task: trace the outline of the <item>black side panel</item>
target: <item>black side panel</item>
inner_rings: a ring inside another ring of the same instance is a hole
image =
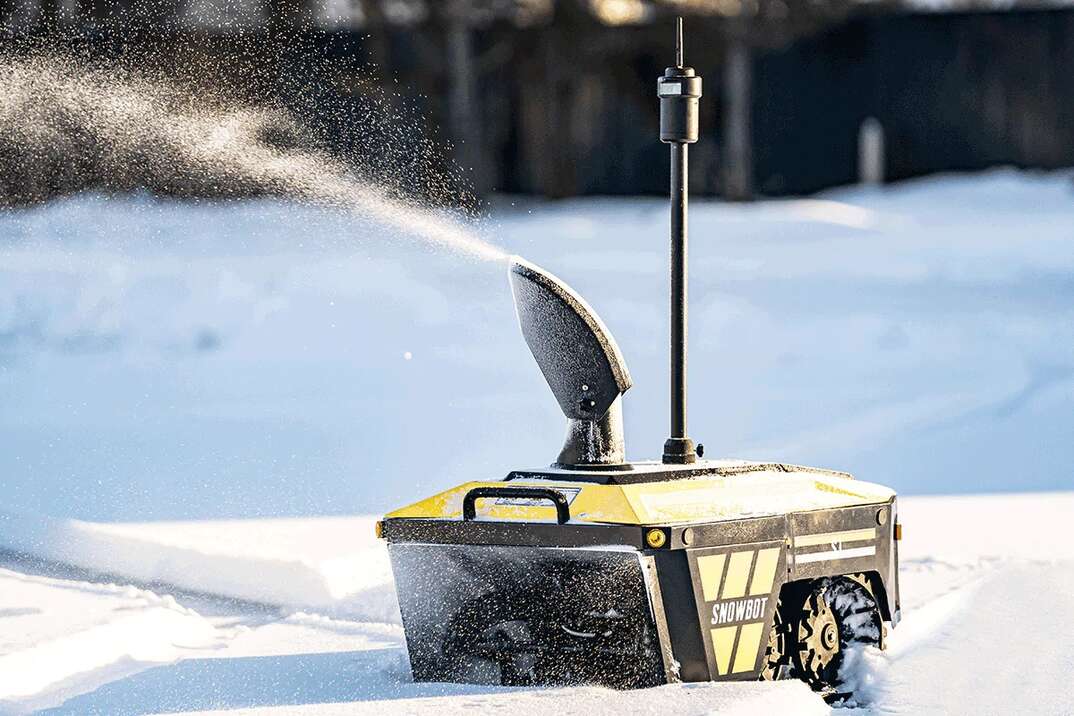
[[[705,523],[672,527],[672,537],[671,544],[673,548],[692,548],[712,546],[736,545],[783,539],[787,536],[788,520],[786,516],[776,516],[710,523]]]
[[[525,522],[465,521],[454,519],[392,518],[383,521],[383,536],[391,543],[415,542],[420,543],[473,545],[526,545],[556,547],[591,547],[614,545],[644,549],[643,527],[593,524],[564,524]]]
[[[786,575],[786,548],[783,539],[760,543],[691,549],[687,551],[698,610],[696,618],[705,646],[705,651],[712,680],[748,680],[758,677],[760,658],[767,646],[769,631],[774,619],[778,594]]]
[[[810,579],[835,575],[876,572],[885,590],[878,596],[887,619],[892,619],[899,611],[898,565],[894,534],[895,511],[893,503],[815,511],[794,514],[792,518],[792,532],[793,550],[791,558],[793,580]]]
[[[681,550],[654,553],[666,620],[674,657],[679,662],[679,680],[686,682],[709,681],[709,667],[704,645],[698,626],[698,611],[686,552]]]

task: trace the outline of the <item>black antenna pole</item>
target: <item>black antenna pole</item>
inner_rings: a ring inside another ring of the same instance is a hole
[[[670,145],[671,168],[670,189],[671,267],[670,404],[670,436],[664,445],[663,462],[669,464],[690,464],[698,459],[693,441],[687,435],[686,375],[687,371],[687,277],[688,145],[698,140],[698,124],[699,102],[702,92],[702,81],[692,68],[684,66],[682,20],[679,16],[676,25],[676,65],[666,69],[664,75],[658,79],[658,95],[660,103],[660,140]]]
[[[683,67],[684,62],[683,37],[683,21],[682,17],[678,17],[676,21],[676,67],[679,68]]]

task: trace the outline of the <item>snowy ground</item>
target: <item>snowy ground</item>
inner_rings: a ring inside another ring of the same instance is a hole
[[[12,712],[57,706],[55,713],[85,714],[200,713],[239,709],[293,713],[455,713],[471,709],[574,713],[829,713],[823,702],[797,682],[672,686],[638,692],[613,692],[601,689],[503,689],[410,682],[394,598],[382,569],[386,557],[364,518],[215,522],[162,525],[81,526],[120,553],[141,555],[140,574],[148,577],[153,567],[166,570],[176,549],[203,556],[203,569],[170,579],[195,589],[207,578],[241,580],[241,575],[228,576],[221,555],[256,568],[260,578],[243,586],[249,598],[276,596],[279,584],[295,577],[294,562],[281,559],[277,544],[294,536],[296,545],[284,549],[338,593],[334,603],[324,603],[324,591],[310,579],[308,598],[317,607],[266,606],[167,588],[174,598],[127,586],[85,582],[90,574],[11,554],[0,560],[0,616],[6,628],[0,641],[0,698]],[[1074,493],[904,498],[901,504],[904,620],[891,636],[889,651],[868,654],[858,671],[862,685],[861,713],[1069,713],[1068,681],[1074,667],[1074,626],[1066,617],[1074,607],[1074,549],[1067,534]],[[370,577],[362,589],[330,567],[338,558],[335,537],[347,532]],[[323,540],[310,541],[311,528],[323,528]],[[272,537],[254,548],[249,536]],[[996,669],[993,657],[1008,666]]]
[[[497,477],[511,467],[547,464],[558,450],[564,422],[517,332],[503,263],[445,254],[369,223],[278,202],[205,205],[79,196],[36,209],[0,214],[0,549],[0,711],[53,707],[69,713],[134,713],[305,706],[310,711],[507,709],[682,712],[825,712],[824,705],[799,684],[669,687],[630,696],[598,690],[510,691],[409,683],[389,573],[370,523],[382,511],[462,480]],[[914,496],[903,499],[904,620],[885,655],[867,655],[861,670],[869,710],[903,712],[1070,712],[1069,698],[1055,687],[1074,671],[1074,553],[1064,529],[1074,507],[1074,197],[1070,175],[993,174],[930,179],[877,192],[846,190],[811,199],[728,206],[697,201],[692,206],[691,433],[715,455],[784,460],[844,469]],[[628,454],[639,459],[657,454],[666,433],[666,213],[662,201],[624,199],[499,208],[483,231],[490,241],[560,274],[591,302],[618,339],[637,384],[625,398]],[[969,493],[1053,491],[988,497]]]

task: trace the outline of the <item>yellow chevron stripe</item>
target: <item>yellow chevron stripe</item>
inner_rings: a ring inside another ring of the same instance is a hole
[[[764,623],[760,621],[742,625],[733,666],[733,673],[740,673],[754,670]]]
[[[701,556],[697,558],[697,566],[703,592],[705,602],[716,601],[719,597],[719,590],[724,568],[726,557],[725,553]]]
[[[775,574],[778,563],[780,549],[776,547],[759,550],[750,585],[749,595],[753,596],[771,593],[774,583]]]
[[[718,675],[727,675],[729,671],[736,633],[739,626],[730,626],[728,627],[722,627],[711,630],[711,637],[717,669]]]
[[[750,568],[755,552],[751,550],[732,553],[729,562],[722,592],[720,596],[721,599],[732,599],[744,596],[749,576]]]

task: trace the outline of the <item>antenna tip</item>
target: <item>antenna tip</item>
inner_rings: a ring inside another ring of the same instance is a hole
[[[683,20],[682,16],[678,16],[676,20],[676,66],[681,68],[684,64],[683,41]]]

